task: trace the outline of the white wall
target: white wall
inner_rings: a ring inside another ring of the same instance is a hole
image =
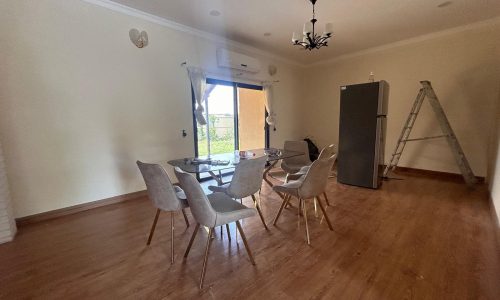
[[[193,155],[194,150],[192,133],[191,92],[185,69],[179,66],[184,61],[220,73],[215,66],[215,50],[220,44],[78,0],[49,0],[39,1],[17,0],[0,2],[0,71],[0,139],[3,143],[14,209],[16,217],[24,216],[141,190],[145,187],[135,164],[135,160],[158,161]],[[276,108],[278,115],[277,132],[271,132],[271,145],[280,146],[285,139],[297,138],[298,125],[293,121],[299,112],[300,91],[301,73],[299,68],[261,55],[257,55],[263,62],[263,71],[253,77],[266,80],[267,64],[272,63],[278,66],[278,83],[275,88]],[[132,27],[149,32],[150,45],[139,50],[129,41],[128,32]],[[188,138],[182,138],[181,129],[187,129]]]
[[[386,163],[388,161],[416,96],[420,87],[419,80],[430,80],[476,175],[485,176],[487,165],[487,152],[491,131],[495,123],[495,108],[497,104],[500,85],[500,22],[488,22],[482,25],[444,35],[437,35],[433,38],[395,47],[382,49],[341,59],[330,63],[309,68],[306,73],[308,91],[304,106],[306,125],[303,133],[314,136],[321,145],[338,142],[338,127],[340,86],[350,84],[368,82],[369,72],[374,71],[376,80],[388,80],[390,87],[386,152]],[[407,144],[399,165],[415,168],[460,173],[445,140],[432,140]],[[425,103],[416,122],[412,137],[439,135],[440,130],[429,104]]]

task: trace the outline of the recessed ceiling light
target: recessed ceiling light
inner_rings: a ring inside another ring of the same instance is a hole
[[[221,14],[221,12],[217,10],[212,10],[208,13],[212,16],[220,16]]]
[[[271,34],[270,32],[266,32],[265,34],[264,32],[264,36],[268,37],[272,35]]]
[[[446,1],[441,3],[436,7],[441,8],[442,8],[450,5],[454,3],[451,1]]]

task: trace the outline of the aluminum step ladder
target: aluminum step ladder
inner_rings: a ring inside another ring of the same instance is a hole
[[[470,185],[476,184],[477,180],[457,139],[454,133],[442,107],[429,81],[421,81],[422,86],[415,100],[409,115],[403,128],[394,151],[392,155],[390,163],[386,166],[382,176],[387,178],[388,173],[396,168],[404,150],[406,143],[410,141],[417,141],[441,138],[446,138],[454,156],[456,162],[461,172],[466,183]],[[427,97],[440,125],[443,135],[418,138],[409,138],[411,132],[423,102],[426,97]]]

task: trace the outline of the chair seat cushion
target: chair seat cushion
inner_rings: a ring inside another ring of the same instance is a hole
[[[226,193],[228,189],[230,183],[226,183],[221,186],[209,186],[208,189],[213,192],[217,192]]]
[[[300,180],[293,180],[281,185],[277,185],[273,186],[273,190],[280,193],[289,194],[296,197],[299,197],[299,193],[298,191],[302,184],[302,180],[298,179]]]
[[[302,167],[309,167],[309,165],[299,164],[289,164],[291,163],[282,162],[281,167],[284,171],[290,174],[296,173],[300,171]]]
[[[288,182],[289,181],[293,181],[301,179],[301,178],[306,175],[305,174],[301,174],[299,171],[298,173],[290,174],[288,174],[286,178]]]
[[[309,164],[308,166],[304,166],[300,168],[300,170],[296,173],[294,174],[298,174],[305,175],[307,173],[311,166]]]
[[[301,179],[301,177],[305,176],[310,168],[310,166],[304,166],[297,172],[292,174],[288,174],[287,179],[288,180],[296,180]]]
[[[187,198],[185,192],[178,186],[174,185],[174,189],[176,194],[179,199],[181,199],[186,200]]]
[[[225,194],[216,192],[207,196],[209,200],[211,205],[216,212],[216,224],[213,226],[218,226],[234,222],[238,220],[254,216],[256,215],[256,209],[247,207],[234,200]]]
[[[182,207],[180,208],[185,208],[189,207],[187,200],[187,197],[184,191],[179,186],[175,185],[174,184],[174,188],[176,195],[180,201]]]

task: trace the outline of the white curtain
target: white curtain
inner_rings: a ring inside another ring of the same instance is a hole
[[[273,91],[273,87],[271,83],[264,83],[263,86],[263,90],[265,94],[265,103],[266,109],[268,113],[268,117],[266,119],[267,124],[271,125],[269,126],[274,126],[276,122],[276,114],[274,110],[274,106]]]
[[[206,85],[206,76],[205,72],[201,69],[193,67],[187,67],[188,73],[194,93],[195,98],[197,106],[195,110],[195,116],[197,121],[199,125],[206,125],[206,120],[204,116],[204,109],[203,104],[205,95]]]
[[[0,244],[6,242],[10,241],[13,239],[16,232],[16,226],[13,213],[12,208],[10,201],[10,197],[7,180],[4,161],[2,151],[2,147],[0,143],[0,216],[4,216],[0,218],[0,219],[4,219],[0,223]]]

